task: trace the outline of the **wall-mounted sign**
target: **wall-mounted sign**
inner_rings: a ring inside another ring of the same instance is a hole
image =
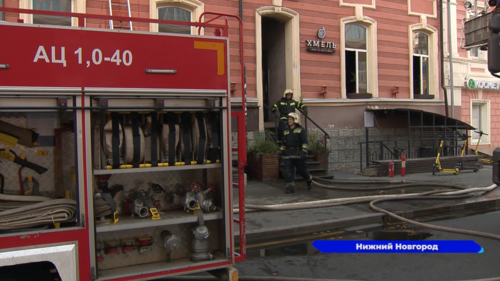
[[[334,42],[331,42],[323,41],[323,39],[326,35],[326,31],[324,27],[323,27],[318,30],[318,34],[317,35],[319,39],[320,40],[306,40],[306,46],[307,51],[316,52],[330,53],[334,53],[335,51],[336,46]]]
[[[500,82],[484,81],[476,81],[471,78],[470,78],[466,80],[466,84],[467,88],[472,89],[483,89],[500,90]]]

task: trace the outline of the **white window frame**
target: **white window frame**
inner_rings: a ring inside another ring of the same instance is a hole
[[[483,135],[481,139],[480,145],[486,145],[491,144],[490,139],[491,141],[490,134],[491,129],[490,126],[490,115],[491,105],[490,100],[478,99],[470,99],[470,122],[472,126],[473,112],[473,105],[481,105],[481,111],[480,122],[482,130],[485,133],[489,136]],[[471,132],[471,145],[476,145],[479,140],[472,137],[476,134],[473,132]]]
[[[425,33],[428,37],[428,45],[429,67],[429,88],[428,95],[434,95],[434,99],[439,99],[439,81],[438,54],[438,41],[437,34],[438,30],[434,27],[427,24],[418,23],[409,26],[409,70],[410,75],[409,79],[410,91],[410,99],[414,99],[414,92],[413,81],[414,77],[413,68],[413,59],[414,55],[413,44],[413,34],[417,32],[421,32]]]
[[[74,13],[86,13],[86,0],[71,0],[71,12]],[[22,9],[33,9],[33,0],[20,0],[19,3],[19,8]],[[21,19],[26,23],[32,24],[33,22],[33,15],[31,14],[20,14],[19,17]],[[71,21],[71,26],[78,26],[78,18],[73,17]]]
[[[428,46],[427,47],[427,55],[421,54],[416,54],[413,49],[413,57],[419,57],[420,59],[420,63],[419,67],[420,73],[418,74],[422,76],[423,72],[423,67],[422,58],[427,58],[428,60],[428,64],[427,66],[429,69],[427,69],[428,75],[430,75],[430,61],[429,55],[430,51],[429,45],[430,39],[428,34],[424,32],[423,32],[427,37]],[[419,94],[423,95],[424,85],[424,79],[421,79],[424,77],[421,77],[420,84],[420,92]],[[414,34],[420,32],[418,31],[413,31]],[[430,85],[428,88],[428,89],[430,95]],[[412,43],[412,48],[414,45],[414,40]],[[429,78],[428,80],[430,80],[430,76]],[[428,81],[429,84],[430,81]]]
[[[355,52],[355,59],[356,65],[355,69],[356,79],[356,93],[359,93],[359,53],[361,53],[362,52],[366,54],[368,61],[368,55],[366,50],[360,49],[346,48],[345,51],[351,51]],[[368,82],[369,78],[367,74],[366,80],[368,86],[369,80]],[[367,71],[368,73],[368,68]]]
[[[345,26],[348,24],[357,24],[366,28],[366,33],[367,71],[367,93],[373,94],[373,97],[378,97],[378,74],[377,43],[377,22],[372,18],[364,16],[359,17],[355,16],[340,19],[341,32],[340,30],[340,46],[341,68],[341,95],[342,99],[347,99],[347,85],[345,85],[346,77],[346,58],[345,54],[346,50],[345,45],[346,40],[345,35]]]
[[[169,7],[180,8],[191,12],[191,22],[198,22],[200,16],[204,11],[204,3],[200,1],[196,0],[150,0],[150,18],[154,19],[158,19],[158,8]],[[158,32],[158,24],[151,23],[150,26],[150,31],[154,32]],[[191,34],[197,34],[198,27],[191,27]],[[203,34],[203,30],[202,28],[200,34]]]

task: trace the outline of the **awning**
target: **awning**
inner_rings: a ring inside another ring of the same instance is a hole
[[[366,109],[366,111],[371,111],[375,113],[375,118],[387,116],[392,115],[397,115],[398,117],[405,118],[408,122],[412,121],[415,126],[417,122],[421,126],[433,126],[455,130],[474,130],[475,128],[469,124],[457,119],[452,118],[439,114],[416,109],[402,108],[397,108],[395,109]]]

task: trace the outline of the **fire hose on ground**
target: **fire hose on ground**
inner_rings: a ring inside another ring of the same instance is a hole
[[[404,218],[386,210],[375,206],[376,203],[395,200],[441,200],[462,199],[475,196],[474,193],[485,193],[491,191],[497,187],[497,185],[493,185],[486,187],[467,188],[463,186],[448,184],[421,182],[417,182],[397,184],[399,182],[389,181],[329,181],[337,183],[346,183],[391,184],[396,184],[396,185],[371,188],[350,188],[334,186],[322,184],[313,180],[314,184],[323,188],[347,191],[365,191],[384,190],[420,187],[440,187],[449,188],[448,190],[432,191],[409,194],[377,195],[330,199],[270,205],[263,205],[245,204],[245,212],[266,211],[278,211],[319,208],[338,206],[357,203],[364,203],[369,202],[369,205],[372,210],[383,213],[391,217],[412,225],[431,229],[483,237],[500,240],[500,236],[492,234],[474,231],[444,227],[418,222]],[[238,213],[239,209],[235,207],[232,212]],[[449,189],[459,189],[457,191]]]
[[[67,199],[53,199],[41,196],[26,196],[8,195],[0,194],[0,230],[8,230],[33,227],[43,225],[69,222],[74,220],[77,209],[77,203],[75,200]]]

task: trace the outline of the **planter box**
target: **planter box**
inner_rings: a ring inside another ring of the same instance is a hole
[[[279,179],[279,168],[278,153],[273,153],[271,154],[261,154],[257,156],[255,155],[247,155],[248,170],[248,174],[250,178],[256,179],[260,181],[268,181],[275,180]]]
[[[318,168],[322,168],[328,167],[328,156],[326,153],[322,153],[314,152],[312,154],[314,157],[314,161],[319,162]]]

